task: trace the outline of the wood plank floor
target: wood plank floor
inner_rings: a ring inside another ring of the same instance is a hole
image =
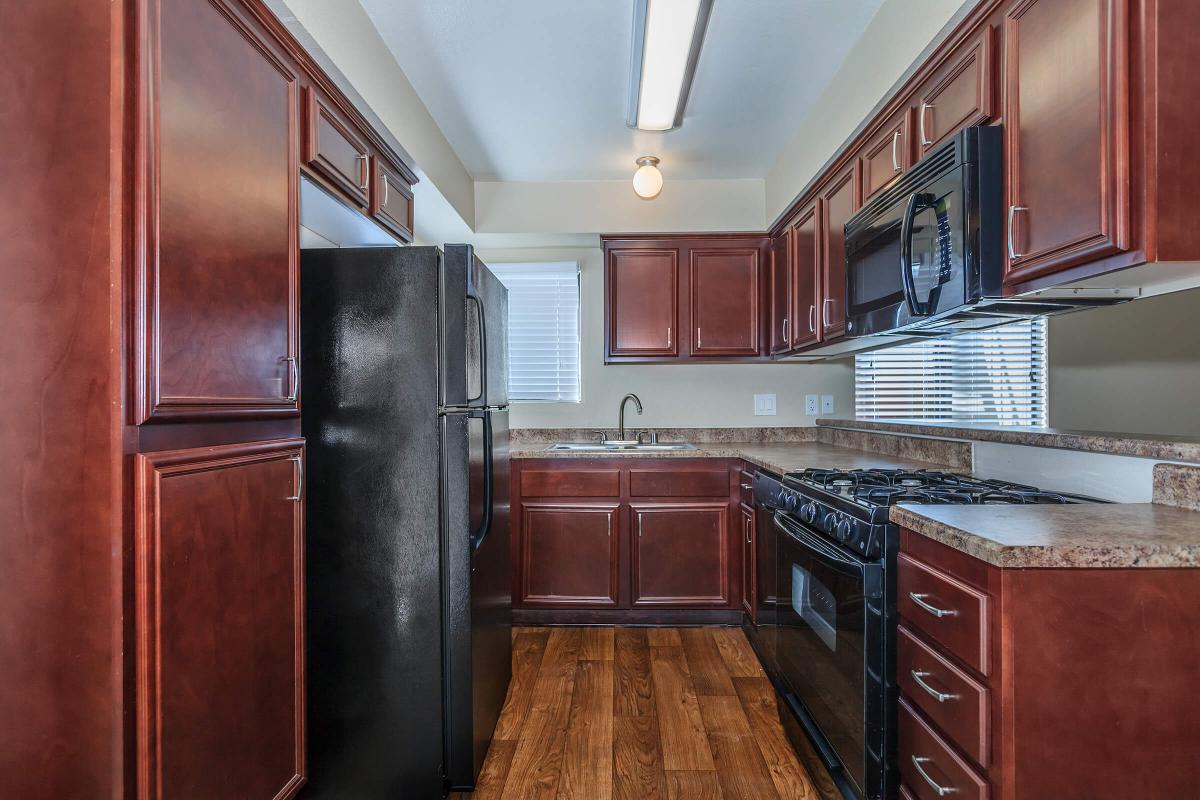
[[[451,795],[456,800],[783,800],[815,800],[817,793],[787,740],[777,716],[774,692],[742,632],[735,628],[519,628],[514,630],[513,681],[476,792]]]

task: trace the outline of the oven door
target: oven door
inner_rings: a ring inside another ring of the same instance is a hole
[[[772,518],[778,538],[777,668],[801,709],[797,710],[816,747],[852,786],[858,798],[881,797],[884,753],[883,698],[884,645],[881,609],[884,605],[882,563],[864,560],[809,529],[794,518],[779,512]]]
[[[858,227],[847,243],[848,330],[853,337],[901,331],[920,326],[955,311],[971,301],[968,288],[976,283],[966,273],[968,261],[964,248],[970,244],[966,236],[968,218],[966,193],[975,165],[965,164],[931,179],[878,212],[869,225]]]

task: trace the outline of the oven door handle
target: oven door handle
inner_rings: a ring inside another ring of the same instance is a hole
[[[776,511],[773,517],[774,525],[809,550],[820,556],[823,561],[833,568],[852,575],[862,575],[867,564],[862,561],[848,557],[840,553],[827,543],[790,520],[783,512]]]

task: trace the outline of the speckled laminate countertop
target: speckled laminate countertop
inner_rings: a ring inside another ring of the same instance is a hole
[[[697,444],[697,450],[645,452],[641,451],[593,452],[547,452],[543,443],[515,445],[510,450],[511,457],[521,459],[548,458],[738,458],[778,474],[813,467],[839,469],[862,468],[890,468],[927,469],[963,472],[948,466],[839,447],[819,442],[765,443],[714,442]]]
[[[1200,462],[1200,438],[1129,433],[1117,433],[1060,429],[1046,427],[988,426],[962,424],[875,420],[819,419],[816,424],[823,428],[877,432],[904,435],[966,440],[1083,451],[1187,462]]]
[[[1200,512],[1159,504],[1135,504],[927,506],[895,506],[890,513],[892,521],[985,562],[1005,568],[1133,568],[1200,567]]]

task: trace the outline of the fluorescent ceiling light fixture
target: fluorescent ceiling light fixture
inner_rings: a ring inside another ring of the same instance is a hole
[[[629,103],[627,122],[628,126],[653,131],[665,131],[681,126],[686,104],[712,5],[712,0],[635,0]]]

